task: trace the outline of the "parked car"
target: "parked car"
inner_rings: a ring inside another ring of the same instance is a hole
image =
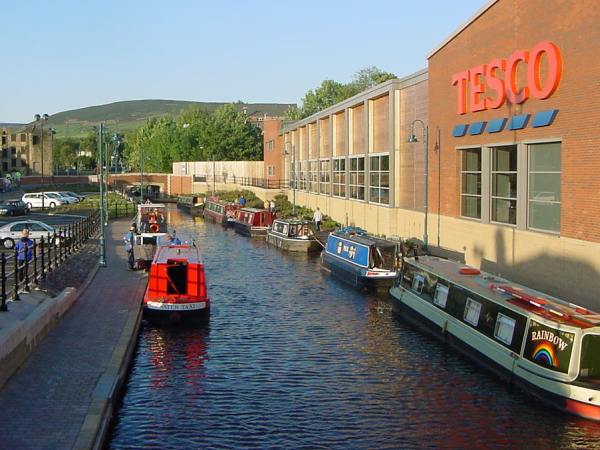
[[[36,207],[46,207],[53,208],[65,204],[65,202],[57,195],[46,193],[27,193],[23,195],[22,200],[30,209]]]
[[[0,203],[0,215],[16,216],[17,215],[26,215],[30,213],[30,210],[27,205],[23,201],[19,200],[2,200]]]
[[[29,237],[37,241],[43,237],[47,239],[49,234],[53,236],[56,231],[57,235],[57,244],[70,237],[65,233],[61,233],[53,227],[43,222],[32,220],[25,220],[21,221],[11,222],[0,226],[0,241],[6,250],[14,248],[15,244],[22,236],[22,232],[25,228],[29,229],[30,233]]]
[[[45,192],[45,193],[52,196],[56,196],[62,200],[64,204],[71,204],[79,202],[79,199],[76,197],[70,196],[62,192],[56,191],[49,191]]]
[[[60,191],[63,193],[69,196],[80,199],[78,200],[81,201],[82,201],[86,199],[86,196],[82,195],[83,194],[78,194],[71,191]]]

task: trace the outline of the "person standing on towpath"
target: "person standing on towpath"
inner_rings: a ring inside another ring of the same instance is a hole
[[[135,262],[134,251],[134,239],[135,227],[131,226],[129,231],[123,238],[128,258],[127,260],[128,266],[128,270],[133,271],[135,267],[134,266]]]
[[[321,223],[323,218],[322,214],[319,208],[320,207],[317,207],[315,213],[314,211],[313,219],[315,223],[317,230],[317,231],[321,231],[320,228]]]
[[[34,243],[29,237],[29,231],[26,227],[22,232],[22,236],[15,246],[17,254],[17,259],[19,275],[19,281],[23,282],[23,290],[29,292],[28,266],[33,257],[33,249]]]

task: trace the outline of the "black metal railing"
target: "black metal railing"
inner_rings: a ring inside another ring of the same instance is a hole
[[[20,292],[26,292],[45,278],[47,274],[55,270],[73,254],[81,249],[85,242],[91,238],[97,233],[100,223],[99,211],[94,211],[86,217],[66,225],[55,228],[55,232],[37,240],[33,240],[33,244],[19,252],[15,246],[14,250],[0,253],[0,312],[8,310],[7,301],[20,301]],[[122,211],[124,216],[130,210],[123,207]],[[119,217],[120,209],[115,210],[115,217]]]

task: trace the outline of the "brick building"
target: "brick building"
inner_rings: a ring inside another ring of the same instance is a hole
[[[282,145],[282,139],[279,131],[283,124],[283,120],[279,119],[268,119],[263,122],[263,150],[264,174],[267,187],[278,188],[285,185],[287,181],[283,169],[283,157],[286,150]]]
[[[595,1],[497,0],[490,2],[454,34],[429,55],[429,168],[430,238],[436,246],[458,252],[470,263],[566,298],[598,304],[596,294],[600,289],[600,158],[598,151],[600,115],[600,9]]]
[[[13,171],[19,171],[24,175],[42,175],[49,176],[53,174],[53,134],[51,130],[44,129],[43,134],[43,140],[40,126],[29,125],[24,127],[4,128],[0,128],[1,142],[0,167],[0,172],[2,176]],[[42,145],[43,147],[43,159],[42,156]]]

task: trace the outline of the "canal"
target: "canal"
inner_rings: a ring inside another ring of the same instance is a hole
[[[169,220],[181,235],[193,235],[204,256],[212,303],[210,324],[201,328],[165,329],[143,326],[127,386],[108,446],[113,449],[136,448],[178,449],[211,448],[357,448],[600,448],[600,425],[562,414],[507,386],[441,344],[394,317],[388,300],[361,294],[320,273],[318,259],[282,253],[262,241],[247,239],[213,224],[194,221],[172,208]]]

